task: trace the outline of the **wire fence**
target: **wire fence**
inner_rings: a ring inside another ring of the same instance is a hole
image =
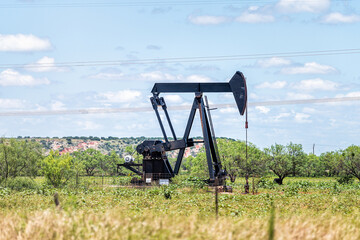
[[[156,185],[169,185],[171,176],[168,174],[145,174],[143,177],[135,175],[129,176],[105,176],[107,175],[99,176],[76,176],[72,184],[79,187],[83,186],[116,187],[126,186],[141,185],[145,186]]]

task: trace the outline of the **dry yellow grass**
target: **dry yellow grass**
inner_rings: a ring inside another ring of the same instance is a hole
[[[125,215],[120,209],[110,210],[102,213],[85,211],[73,211],[69,212],[51,209],[42,211],[18,214],[10,213],[0,215],[0,239],[107,239],[268,239],[268,217],[256,218],[246,217],[242,218],[222,217],[218,219],[197,215],[187,216],[167,215],[157,216],[150,212],[144,212],[133,216]],[[275,225],[275,239],[297,239],[301,240],[312,239],[360,239],[360,219],[359,214],[353,214],[348,216],[327,214],[315,216],[317,217],[297,216],[276,218]]]

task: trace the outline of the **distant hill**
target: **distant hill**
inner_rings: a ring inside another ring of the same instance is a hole
[[[42,146],[47,154],[52,150],[58,150],[61,154],[66,153],[72,153],[76,151],[87,150],[85,149],[92,148],[100,151],[104,154],[108,154],[114,150],[120,157],[124,157],[125,149],[127,146],[131,146],[135,149],[137,145],[145,140],[150,139],[156,140],[158,139],[162,140],[162,138],[158,138],[152,137],[153,138],[141,137],[126,137],[122,138],[114,137],[95,137],[91,136],[87,137],[81,136],[82,137],[74,136],[76,137],[69,136],[60,138],[56,137],[51,138],[49,137],[19,137],[16,139],[30,139],[28,140],[39,142]],[[196,156],[202,147],[203,143],[198,143],[193,147],[186,149],[185,153],[185,157],[192,156]],[[177,155],[177,151],[168,152],[168,158],[175,158]],[[203,138],[197,137],[194,138],[200,140]]]

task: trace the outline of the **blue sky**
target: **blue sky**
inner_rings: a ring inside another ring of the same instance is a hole
[[[150,107],[150,92],[154,82],[219,82],[228,81],[236,71],[242,71],[247,78],[249,103],[255,102],[347,97],[360,97],[360,75],[359,71],[360,53],[360,5],[358,1],[335,0],[223,1],[49,1],[1,1],[0,9],[0,112],[29,111],[49,111],[96,108],[109,108]],[[352,144],[360,145],[360,113],[358,100],[353,102],[249,107],[249,140],[261,148],[277,143],[286,144],[291,142],[303,144],[305,151],[310,152],[314,143],[316,153],[344,148]],[[162,136],[153,111],[106,114],[73,114],[34,116],[25,114],[11,117],[0,116],[0,134],[7,137],[26,136]],[[212,112],[217,136],[228,137],[245,140],[244,118],[233,108],[222,108]],[[170,112],[177,135],[182,136],[189,111],[176,110]],[[169,107],[191,104],[193,94],[166,94],[165,98]],[[211,104],[234,103],[234,99],[228,94],[207,94]],[[198,118],[194,125],[192,136],[201,135]],[[328,50],[340,50],[337,55]],[[148,59],[166,59],[161,61]],[[226,56],[220,59],[215,56]]]

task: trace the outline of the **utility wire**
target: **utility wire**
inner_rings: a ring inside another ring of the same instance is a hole
[[[93,61],[60,62],[55,64],[51,63],[16,64],[0,64],[0,69],[12,68],[14,69],[21,68],[25,68],[29,69],[36,68],[63,67],[61,68],[70,67],[100,66],[126,65],[139,64],[139,65],[148,64],[171,63],[199,62],[220,61],[246,60],[253,59],[261,59],[277,57],[286,58],[312,56],[339,55],[360,54],[360,48],[355,48],[353,49],[340,49],[330,50],[310,51],[288,52],[269,53],[249,54],[231,55],[209,56],[188,57],[170,58],[145,59],[125,60],[115,60]]]
[[[191,0],[193,1],[134,1],[112,2],[74,2],[48,3],[6,3],[0,4],[0,8],[69,8],[92,7],[135,7],[158,6],[181,6],[204,5],[224,5],[229,4],[233,5],[254,4],[274,4],[278,1],[250,0],[242,0],[244,1],[236,0],[238,1],[233,0],[213,1],[203,0],[197,1]],[[301,2],[310,3],[319,1],[313,0],[304,0]],[[298,2],[298,0],[290,0],[287,2]],[[339,2],[343,0],[331,0],[334,2]]]
[[[149,107],[138,107],[136,108],[100,108],[84,109],[62,110],[56,110],[34,111],[16,111],[0,112],[0,117],[15,116],[35,116],[58,115],[63,115],[86,114],[101,114],[116,113],[139,112],[144,112],[153,111],[153,108]],[[249,107],[264,106],[276,106],[285,105],[308,104],[333,103],[349,102],[356,101],[360,101],[360,97],[343,97],[341,98],[330,98],[316,99],[294,100],[287,100],[283,101],[281,100],[277,101],[255,102],[249,102],[248,105]],[[168,106],[168,109],[173,111],[178,110],[178,111],[185,110],[189,110],[191,107],[191,105],[183,105],[179,106]],[[212,107],[217,108],[237,108],[236,104],[213,104]]]

